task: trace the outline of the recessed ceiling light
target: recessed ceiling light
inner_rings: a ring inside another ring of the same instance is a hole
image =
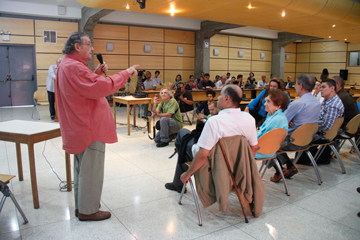
[[[126,7],[126,9],[129,9],[129,4],[127,4]]]
[[[347,38],[345,38],[345,41],[347,41]]]
[[[248,7],[250,9],[252,9],[252,7],[250,3]]]
[[[285,11],[282,12],[282,17],[285,17]]]
[[[328,37],[331,38],[331,36]]]
[[[337,25],[333,24],[332,27],[335,27]]]
[[[168,12],[172,15],[170,16],[174,16],[175,12],[176,13],[181,11],[175,9],[174,4],[171,4],[170,10]]]

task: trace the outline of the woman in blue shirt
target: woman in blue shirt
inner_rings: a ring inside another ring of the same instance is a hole
[[[182,78],[180,74],[178,74],[175,79],[175,81],[173,85],[172,84],[171,89],[177,89],[178,82],[179,84],[182,80]]]
[[[271,130],[278,128],[283,128],[288,130],[288,122],[287,118],[283,112],[287,108],[288,104],[288,98],[286,93],[279,89],[274,90],[270,90],[269,94],[265,99],[265,110],[267,113],[267,117],[264,123],[260,127],[257,133],[257,137],[259,138],[263,135]],[[271,155],[265,155],[257,152],[255,158],[267,158],[275,156],[275,153]]]
[[[285,88],[284,87],[284,82],[280,79],[272,79],[269,84],[252,102],[246,106],[245,111],[248,112],[255,118],[257,126],[261,125],[266,116],[265,105],[264,107],[265,101],[265,99],[268,95],[270,90],[280,89],[284,92]]]

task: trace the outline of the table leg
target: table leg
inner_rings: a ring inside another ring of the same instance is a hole
[[[151,118],[148,118],[150,128],[149,126],[149,133],[151,133],[151,128],[152,130],[151,125],[152,127],[151,122]],[[148,110],[151,111],[151,100],[148,105]]]
[[[134,116],[133,124],[134,122],[134,127],[136,127],[136,106],[134,103],[133,107],[134,111],[134,115],[133,118]]]
[[[16,149],[17,159],[18,173],[19,181],[23,181],[23,170],[22,163],[21,150],[20,143],[16,143]]]
[[[67,186],[67,191],[72,191],[72,186],[71,171],[70,156],[71,155],[65,152],[66,169]]]
[[[113,107],[114,117],[113,115],[114,119],[115,126],[116,128],[116,103],[114,98],[113,101]]]
[[[128,131],[128,135],[130,135],[130,106],[128,102],[127,105],[127,123]],[[134,109],[134,113],[135,115],[135,111]]]
[[[30,172],[32,189],[33,199],[34,208],[37,209],[39,208],[39,201],[37,185],[36,174],[35,164],[34,155],[34,145],[33,143],[29,143],[28,146],[29,158]]]

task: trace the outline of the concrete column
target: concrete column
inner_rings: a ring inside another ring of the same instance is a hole
[[[198,78],[201,72],[209,73],[210,68],[210,38],[221,31],[221,30],[233,28],[242,27],[241,25],[232,24],[224,23],[209,21],[203,21],[201,24],[201,30],[196,31],[195,38],[195,77]]]
[[[114,11],[115,10],[110,10],[93,8],[83,7],[82,10],[82,16],[80,20],[78,25],[78,29],[80,32],[84,32],[89,35],[91,42],[93,42],[93,30],[96,25],[100,19],[101,18]],[[89,68],[93,70],[94,62],[94,56],[92,53],[92,60],[87,62],[89,63],[88,64]]]
[[[278,39],[274,40],[273,39],[272,48],[272,63],[271,72],[278,78],[282,78],[285,82],[284,75],[285,53],[285,46],[297,40],[310,39],[319,39],[319,38],[303,35],[285,32],[280,32],[278,35]]]

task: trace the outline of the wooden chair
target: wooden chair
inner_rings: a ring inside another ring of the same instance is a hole
[[[48,102],[41,102],[48,99],[47,90],[45,89],[38,89],[38,90],[34,92],[34,98],[33,96],[34,104],[34,108],[32,112],[32,117],[33,119],[33,114],[36,107],[37,114],[40,121],[40,117],[38,109],[38,105],[48,105]]]
[[[5,202],[5,201],[7,197],[10,197],[14,203],[16,207],[22,216],[24,220],[24,224],[28,223],[28,220],[25,215],[15,198],[7,185],[10,181],[12,179],[16,176],[12,175],[8,175],[0,174],[0,192],[4,193],[3,194],[3,197],[0,203],[0,214]]]
[[[281,145],[281,143],[285,140],[287,133],[286,129],[281,128],[277,128],[270,131],[261,136],[258,141],[258,146],[259,148],[257,152],[267,155],[271,155],[275,153],[280,149]],[[279,171],[282,176],[286,193],[289,197],[291,195],[290,194],[285,178],[283,174],[282,169],[275,155],[274,157],[266,158],[265,159],[255,158],[256,161],[262,161],[262,165],[259,171],[260,174],[262,170],[265,165],[265,161],[267,161],[266,167],[261,177],[263,177],[267,167],[269,166],[270,162],[274,161],[276,167]]]
[[[360,123],[360,114],[358,114],[350,120],[347,124],[344,132],[340,134],[335,137],[335,140],[340,140],[341,142],[337,150],[339,152],[341,148],[344,144],[346,140],[349,140],[353,146],[357,153],[360,158],[360,152],[356,144],[352,139],[355,136],[358,131],[358,130]]]
[[[323,152],[326,147],[328,145],[336,156],[341,168],[343,174],[347,173],[346,172],[342,161],[338,152],[333,144],[334,143],[334,139],[336,136],[344,120],[344,118],[337,118],[332,127],[328,131],[324,131],[323,140],[323,141],[319,140],[315,141],[316,142],[311,143],[311,146],[319,147],[314,157],[315,161],[317,161],[320,156]]]

